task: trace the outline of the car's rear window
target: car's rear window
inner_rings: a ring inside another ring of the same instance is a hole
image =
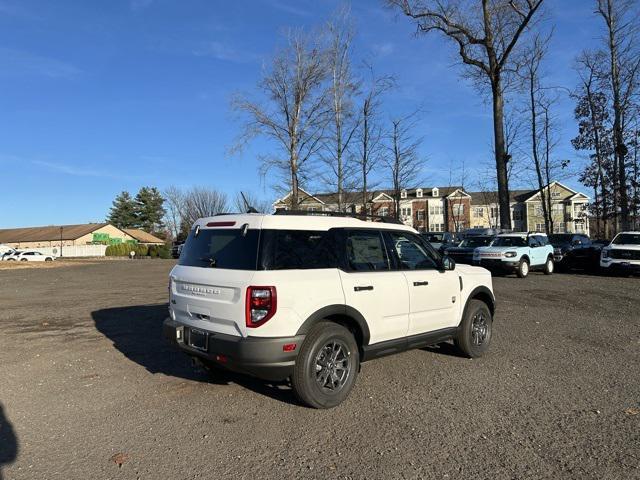
[[[507,236],[503,237],[498,237],[492,242],[491,246],[512,247],[524,247],[528,245],[526,240],[521,237],[512,237]]]
[[[490,244],[494,237],[468,237],[460,243],[459,247],[464,248],[468,248],[486,246]]]
[[[259,230],[225,229],[200,229],[197,235],[192,231],[183,247],[179,261],[179,265],[196,267],[245,270],[256,270],[257,266],[258,247],[260,234]]]
[[[261,268],[267,270],[306,269],[337,268],[336,247],[333,232],[329,231],[281,230],[263,230],[261,236]]]

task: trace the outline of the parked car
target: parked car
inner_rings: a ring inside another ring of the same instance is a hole
[[[601,253],[600,267],[607,272],[623,273],[627,274],[636,273],[640,273],[640,232],[631,231],[633,232],[623,232],[616,235],[609,245],[603,248]]]
[[[316,408],[331,408],[342,402],[354,386],[361,362],[413,348],[418,348],[452,339],[464,355],[475,357],[486,353],[491,340],[494,305],[491,276],[485,269],[464,265],[456,266],[454,260],[440,255],[412,228],[401,224],[374,222],[348,217],[288,214],[236,214],[199,219],[191,230],[178,263],[169,274],[169,317],[164,321],[163,332],[167,339],[212,371],[223,369],[242,372],[273,381],[289,379],[296,395],[303,403]]]
[[[473,257],[475,249],[479,247],[488,246],[496,236],[469,236],[456,246],[447,247],[445,250],[445,254],[452,258],[459,264],[464,264],[473,265]]]
[[[549,236],[549,240],[554,248],[554,260],[557,268],[567,270],[571,269],[594,270],[598,268],[601,248],[591,242],[590,238],[585,234],[579,234],[568,233],[564,234],[554,234]]]
[[[474,253],[473,260],[474,265],[479,265],[494,271],[515,272],[519,278],[527,277],[531,270],[541,270],[548,275],[552,274],[554,270],[554,251],[545,234],[537,233],[510,233],[498,235],[493,241],[490,246],[477,248]]]
[[[171,252],[172,258],[176,259],[179,258],[182,251],[183,245],[183,243],[177,243],[172,246]]]
[[[0,260],[5,261],[3,260],[8,260],[8,258],[15,254],[18,251],[14,249],[5,249],[0,255]]]
[[[425,232],[420,234],[421,236],[429,242],[434,249],[442,253],[447,247],[452,246],[457,243],[456,238],[453,233],[447,232]]]
[[[464,238],[480,236],[485,237],[494,237],[500,233],[504,233],[500,229],[488,228],[476,227],[478,228],[472,228],[465,230],[462,234],[463,239]]]
[[[45,255],[38,251],[32,250],[25,250],[23,251],[17,251],[13,254],[5,258],[5,260],[10,261],[24,261],[22,262],[31,261],[53,261],[54,257],[50,255]]]

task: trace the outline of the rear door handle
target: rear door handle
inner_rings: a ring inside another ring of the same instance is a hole
[[[414,284],[412,285],[417,286],[426,286],[430,283],[427,281],[417,281],[412,283]]]
[[[374,289],[374,287],[372,286],[354,286],[354,291],[358,292],[359,291],[370,291]]]

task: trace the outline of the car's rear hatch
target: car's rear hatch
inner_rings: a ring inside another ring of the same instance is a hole
[[[260,231],[263,216],[236,216],[228,215],[200,220],[192,229],[184,246],[178,263],[171,272],[171,285],[170,306],[175,320],[193,327],[215,332],[239,336],[246,336],[245,312],[245,301],[246,287],[250,285],[256,270]]]

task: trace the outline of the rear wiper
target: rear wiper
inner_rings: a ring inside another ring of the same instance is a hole
[[[207,257],[202,257],[198,260],[203,261],[205,261],[209,263],[209,267],[214,268],[216,265],[216,260],[215,258]]]

